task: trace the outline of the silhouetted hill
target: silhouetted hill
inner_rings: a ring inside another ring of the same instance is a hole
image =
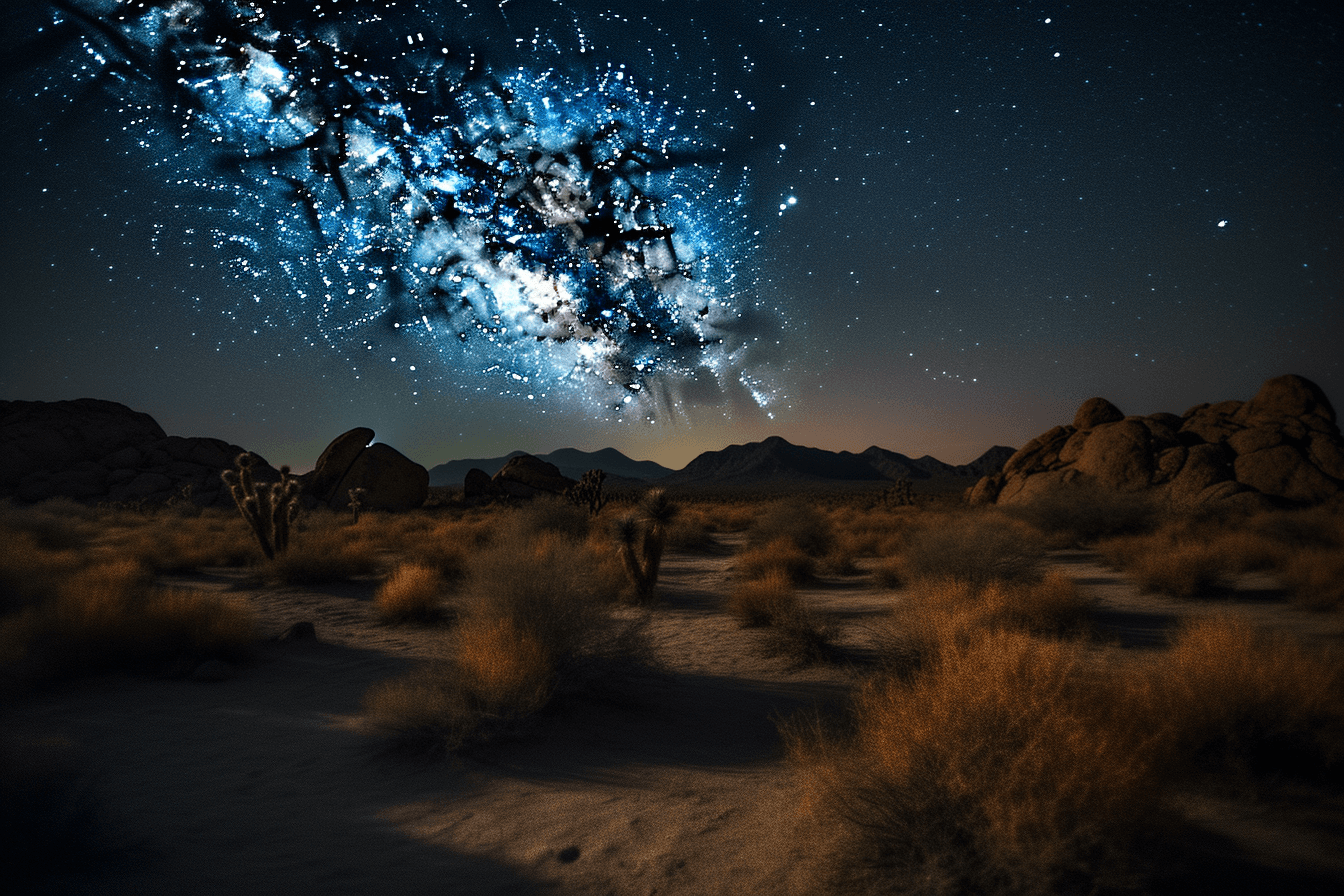
[[[613,478],[649,481],[660,478],[673,471],[652,461],[635,461],[614,448],[605,448],[595,452],[586,452],[571,448],[563,448],[549,453],[536,455],[540,459],[553,464],[567,477],[576,479],[590,469],[601,469]],[[510,459],[526,452],[514,451],[502,457],[455,460],[430,468],[430,486],[461,486],[467,472],[473,468],[478,468],[492,476]]]
[[[877,483],[902,479],[925,483],[931,488],[962,487],[984,475],[981,469],[998,470],[1015,449],[996,446],[969,464],[953,466],[926,455],[918,459],[874,446],[858,454],[797,446],[776,435],[760,442],[729,446],[721,450],[702,453],[681,470],[660,480],[660,484],[676,486],[745,486],[838,483]]]

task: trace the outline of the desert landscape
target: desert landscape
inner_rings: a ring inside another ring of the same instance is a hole
[[[663,483],[594,474],[576,478],[529,454],[466,475],[462,486],[430,486],[428,472],[361,429],[340,436],[302,477],[220,440],[167,437],[149,417],[105,403],[4,403],[0,575],[0,684],[3,688],[3,819],[7,872],[23,892],[62,893],[763,893],[1335,893],[1344,881],[1344,462],[1334,409],[1313,382],[1278,376],[1251,398],[1138,418],[1099,398],[1022,449],[991,452],[973,469],[944,469],[877,449],[842,456],[768,440],[704,457]]]

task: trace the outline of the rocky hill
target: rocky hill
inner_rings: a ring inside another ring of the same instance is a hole
[[[1072,424],[1053,427],[1018,450],[999,472],[983,477],[968,494],[973,503],[1021,503],[1077,483],[1120,492],[1148,492],[1181,506],[1224,504],[1252,508],[1271,505],[1310,505],[1333,499],[1344,493],[1344,446],[1333,407],[1318,385],[1298,375],[1286,375],[1267,380],[1251,400],[1200,404],[1178,416],[1169,412],[1129,417],[1104,398],[1091,398],[1078,409]]]

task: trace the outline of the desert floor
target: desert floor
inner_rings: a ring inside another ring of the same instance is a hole
[[[243,570],[219,569],[165,580],[178,585],[246,594],[273,636],[301,619],[315,622],[319,641],[268,642],[257,659],[220,682],[109,676],[59,685],[10,708],[16,726],[70,744],[96,795],[112,854],[95,870],[54,875],[52,889],[80,893],[149,893],[777,894],[812,893],[828,833],[800,828],[799,790],[782,758],[775,720],[804,707],[837,702],[869,654],[878,620],[901,594],[876,587],[869,574],[821,580],[800,595],[834,621],[848,663],[799,668],[763,649],[768,633],[742,627],[719,607],[729,581],[731,535],[721,556],[673,554],[666,559],[649,633],[663,669],[612,693],[562,701],[517,738],[460,756],[429,758],[392,752],[360,726],[360,698],[369,687],[436,653],[441,629],[379,623],[372,610],[373,579],[317,589],[256,589]],[[1339,796],[1285,784],[1247,795],[1194,790],[1182,800],[1185,865],[1162,886],[1172,892],[1331,892],[1344,881],[1344,803]],[[1050,561],[1098,599],[1102,634],[1140,652],[1160,643],[1178,616],[1226,610],[1312,638],[1344,637],[1341,616],[1298,610],[1275,598],[1272,580],[1246,577],[1238,598],[1210,604],[1146,595],[1085,551],[1054,552]]]

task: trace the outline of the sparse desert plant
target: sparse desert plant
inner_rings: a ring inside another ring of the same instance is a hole
[[[646,493],[639,503],[636,513],[624,517],[617,522],[616,533],[622,559],[636,595],[636,600],[642,603],[650,601],[655,592],[667,535],[671,524],[677,515],[678,508],[664,489],[653,489]]]
[[[1344,765],[1344,654],[1336,647],[1312,651],[1286,633],[1259,630],[1243,620],[1213,615],[1189,622],[1176,633],[1170,649],[1151,658],[1150,726],[1164,739],[1168,751],[1221,771],[1227,769],[1259,775],[1336,775]]]
[[[784,539],[791,541],[802,552],[814,558],[825,557],[832,549],[835,537],[834,529],[829,518],[810,504],[799,500],[787,500],[774,503],[758,516],[747,530],[747,545],[754,547],[762,546]]]
[[[1344,548],[1336,547],[1302,549],[1285,555],[1279,563],[1280,575],[1291,590],[1295,601],[1306,608],[1322,610],[1335,609],[1344,606]]]
[[[757,547],[748,547],[737,555],[733,567],[734,578],[747,581],[769,577],[776,574],[782,574],[792,582],[800,584],[813,578],[816,568],[816,560],[804,552],[790,538],[781,538]]]
[[[361,513],[367,501],[367,490],[361,487],[357,487],[348,489],[349,506],[352,516],[353,522],[357,524],[359,521]]]
[[[1143,590],[1183,598],[1207,597],[1216,594],[1224,584],[1232,561],[1215,545],[1207,542],[1177,539],[1165,532],[1150,535],[1128,536],[1101,542],[1097,548],[1109,561],[1130,575]]]
[[[408,563],[397,566],[379,587],[374,597],[375,607],[381,619],[390,622],[433,622],[443,615],[442,594],[444,585],[438,568],[424,564]]]
[[[597,516],[606,504],[608,499],[603,492],[603,483],[606,477],[605,472],[599,469],[593,469],[584,473],[575,485],[566,490],[565,497],[577,506],[586,508],[591,516]]]
[[[473,556],[465,584],[452,601],[461,619],[447,634],[449,658],[370,689],[363,702],[368,721],[400,742],[414,748],[457,750],[504,735],[550,704],[556,696],[613,684],[647,663],[649,655],[643,636],[643,617],[623,617],[615,612],[619,568],[603,566],[594,540],[583,540],[553,532],[538,534],[511,530],[500,533],[490,547]],[[608,542],[604,556],[612,557]]]
[[[359,526],[343,524],[333,511],[305,517],[306,525],[300,527],[301,536],[289,549],[258,565],[257,573],[263,580],[290,585],[315,585],[375,574],[381,565],[379,534],[371,528],[377,524],[377,514],[363,513]]]
[[[979,893],[1030,894],[1091,891],[1131,877],[1135,844],[1158,811],[1167,772],[1154,739],[1132,719],[1132,707],[1104,664],[1078,643],[1039,640],[1021,632],[996,631],[949,646],[909,679],[881,675],[859,686],[847,716],[838,722],[805,715],[781,726],[789,756],[805,790],[804,806],[828,824],[840,823],[843,842],[834,861],[834,883],[840,892]]]
[[[236,458],[237,470],[224,470],[220,476],[228,487],[240,512],[251,528],[267,560],[273,560],[288,549],[290,528],[298,513],[299,482],[292,477],[288,466],[281,467],[281,481],[271,484],[257,484],[252,473],[254,457],[250,452],[244,452]]]
[[[1027,523],[1045,535],[1055,547],[1070,547],[1090,544],[1100,539],[1149,532],[1158,526],[1162,516],[1162,508],[1153,498],[1143,492],[1122,492],[1083,482],[1073,482],[1034,496],[1030,501],[1005,508],[1008,514]]]
[[[1028,528],[1000,515],[989,513],[975,513],[946,519],[942,524],[921,529],[911,534],[899,554],[899,578],[906,582],[928,579],[957,579],[979,586],[994,581],[1032,581],[1037,579],[1044,554],[1043,546]]]
[[[129,560],[85,568],[62,583],[56,594],[0,621],[0,663],[32,678],[60,677],[111,668],[133,669],[182,658],[201,660],[212,658],[237,660],[249,655],[256,638],[254,615],[244,602],[236,598],[183,589],[154,588],[148,569]]]
[[[729,611],[746,626],[767,626],[794,611],[798,603],[796,588],[793,580],[784,570],[772,569],[761,576],[740,581],[735,584],[729,594],[727,605]]]

